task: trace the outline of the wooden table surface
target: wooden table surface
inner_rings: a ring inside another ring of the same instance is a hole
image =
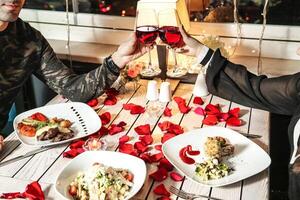
[[[42,152],[7,165],[0,167],[0,193],[5,192],[24,191],[25,186],[32,181],[38,180],[44,191],[47,199],[60,199],[56,193],[54,187],[54,182],[57,175],[72,159],[63,158],[62,153],[68,150],[69,143],[61,146]],[[145,97],[147,81],[141,80],[141,84],[136,91],[131,90],[124,94],[118,95],[118,101],[116,105],[112,106],[102,106],[98,109],[99,114],[109,111],[112,115],[111,123],[117,123],[124,120],[127,124],[125,131],[112,136],[106,136],[111,141],[115,141],[115,145],[108,150],[114,151],[118,151],[118,138],[126,134],[134,138],[129,142],[134,142],[139,138],[134,130],[136,126],[149,123],[152,129],[152,135],[159,144],[162,133],[157,125],[158,122],[168,120],[181,125],[186,132],[202,125],[203,116],[197,115],[192,111],[186,114],[180,113],[175,103],[171,102],[167,104],[172,109],[173,117],[165,117],[163,116],[150,120],[146,113],[138,115],[132,115],[127,111],[122,109],[123,103],[134,103],[139,105],[146,106],[148,102]],[[164,181],[165,186],[173,185],[186,191],[228,200],[254,200],[264,200],[269,198],[269,183],[268,170],[264,170],[263,172],[244,180],[228,186],[216,188],[206,187],[194,183],[188,179],[185,179],[181,182],[175,182],[168,178]],[[227,112],[230,108],[241,107],[241,118],[245,123],[239,127],[228,127],[241,132],[262,135],[262,138],[252,140],[268,152],[269,145],[269,113],[264,111],[243,106],[223,99],[216,96],[210,95],[204,98],[205,103],[202,107],[209,103],[220,105],[223,112]],[[34,148],[21,144],[14,133],[5,139],[5,147],[0,156],[0,162],[4,161],[26,153]],[[195,108],[196,106],[192,103],[193,97],[192,93],[193,85],[180,83],[174,80],[170,80],[173,96],[179,96],[185,98],[189,105]],[[158,183],[147,177],[143,187],[133,199],[156,199],[157,197],[152,191]],[[68,101],[60,96],[57,96],[47,104],[64,103]],[[156,170],[156,164],[147,164],[147,168],[148,174]],[[225,126],[224,121],[217,126]],[[172,199],[176,199],[176,196],[171,196]]]

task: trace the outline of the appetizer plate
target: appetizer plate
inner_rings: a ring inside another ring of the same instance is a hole
[[[101,122],[100,118],[97,114],[91,107],[84,103],[76,102],[66,103],[50,105],[37,108],[24,112],[20,114],[15,118],[13,123],[16,134],[19,140],[26,145],[38,147],[43,146],[43,147],[65,143],[70,141],[84,137],[94,133],[101,128]],[[67,140],[56,142],[52,142],[51,140],[45,141],[39,141],[34,137],[28,137],[21,134],[17,129],[18,125],[23,119],[28,117],[36,112],[40,112],[49,118],[55,118],[53,117],[61,118],[69,120],[73,123],[70,128],[74,133],[74,137]]]
[[[127,169],[134,175],[133,186],[130,191],[129,195],[124,199],[129,199],[133,197],[140,189],[143,185],[146,177],[146,166],[144,161],[136,157],[126,154],[118,152],[104,151],[88,151],[81,154],[72,160],[60,173],[56,179],[55,184],[55,188],[60,197],[64,199],[72,199],[71,195],[68,194],[69,185],[74,179],[77,176],[78,172],[83,172],[87,170],[92,167],[92,165],[96,162],[115,168]]]
[[[221,127],[204,127],[206,128],[196,129],[191,131],[174,137],[163,144],[162,150],[167,159],[181,172],[190,179],[195,182],[204,185],[212,187],[218,187],[234,183],[254,175],[264,170],[270,165],[271,161],[269,156],[262,148],[244,136],[233,130]],[[234,154],[223,159],[224,162],[229,164],[234,170],[229,173],[229,175],[219,179],[204,181],[195,173],[196,166],[195,164],[191,165],[184,163],[179,156],[179,150],[188,145],[191,145],[193,150],[200,150],[200,155],[196,156],[190,156],[198,163],[202,162],[206,159],[205,154],[204,147],[207,137],[212,137],[215,136],[220,136],[226,138],[234,147]]]

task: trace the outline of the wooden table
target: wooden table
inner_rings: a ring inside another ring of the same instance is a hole
[[[57,195],[54,188],[54,181],[61,169],[69,163],[72,159],[63,158],[62,153],[67,150],[69,143],[46,151],[5,166],[0,167],[0,193],[4,192],[23,191],[26,185],[34,180],[38,180],[44,191],[47,199],[60,199]],[[162,116],[150,121],[146,113],[139,115],[131,115],[129,112],[122,109],[122,104],[127,103],[133,103],[145,106],[148,102],[145,97],[147,81],[141,80],[141,86],[135,91],[132,90],[124,94],[118,95],[118,103],[113,106],[100,106],[98,113],[109,112],[113,115],[111,123],[117,123],[124,120],[127,124],[126,129],[124,132],[112,136],[108,136],[110,141],[115,141],[115,145],[109,149],[116,152],[118,145],[118,138],[126,134],[135,138],[130,141],[134,142],[138,137],[133,128],[139,125],[150,123],[152,129],[155,142],[159,142],[162,134],[158,126],[156,126],[158,122],[168,120],[181,125],[186,132],[202,125],[203,116],[197,115],[192,111],[187,114],[183,114],[179,112],[177,105],[172,102],[167,105],[172,109],[173,117],[167,117]],[[194,183],[187,179],[181,182],[174,182],[169,178],[164,181],[165,186],[173,185],[186,191],[216,197],[223,199],[234,200],[246,199],[253,200],[264,200],[269,198],[269,184],[268,169],[254,176],[247,179],[225,187],[216,188],[204,187]],[[240,107],[242,116],[241,118],[245,123],[239,127],[228,127],[244,133],[249,133],[262,135],[262,138],[253,140],[268,152],[269,140],[269,113],[264,111],[243,106],[223,99],[215,96],[210,95],[204,98],[205,103],[203,107],[208,103],[219,104],[224,112],[235,107]],[[4,161],[25,153],[34,149],[20,143],[14,133],[5,139],[5,147],[0,156],[0,161]],[[174,96],[180,96],[186,99],[190,106],[196,107],[192,102],[193,98],[192,91],[193,85],[180,83],[174,80],[170,80],[171,85]],[[152,191],[158,183],[154,182],[148,176],[143,187],[134,199],[147,199],[151,200],[157,198]],[[59,96],[57,96],[47,104],[64,103],[69,101]],[[147,164],[148,174],[156,170],[156,165]],[[218,126],[225,126],[225,123],[219,123]],[[174,195],[171,199],[177,199]]]

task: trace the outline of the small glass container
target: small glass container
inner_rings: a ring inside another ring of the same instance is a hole
[[[106,140],[98,138],[88,138],[90,139],[86,140],[85,145],[84,143],[83,148],[87,151],[93,151],[106,150],[107,148],[107,144]]]

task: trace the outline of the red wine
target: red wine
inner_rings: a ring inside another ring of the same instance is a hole
[[[172,47],[172,48],[179,47],[183,46],[184,44],[181,33],[180,32],[178,27],[170,26],[164,26],[160,28],[159,29],[159,36],[162,41]]]
[[[141,26],[136,28],[136,35],[139,41],[144,44],[147,45],[152,45],[155,41],[158,35],[158,27],[154,26]]]

